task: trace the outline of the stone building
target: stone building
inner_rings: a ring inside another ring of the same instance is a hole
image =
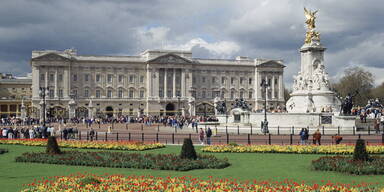
[[[284,66],[281,60],[251,59],[247,57],[238,57],[234,60],[220,59],[203,59],[193,58],[191,51],[148,50],[136,56],[96,56],[78,55],[75,49],[62,51],[33,51],[31,60],[32,72],[32,100],[33,106],[42,109],[42,99],[39,93],[40,87],[47,87],[46,105],[50,115],[61,116],[93,117],[101,116],[136,115],[144,114],[157,115],[187,114],[194,115],[209,115],[214,114],[214,99],[225,101],[229,107],[236,98],[244,98],[253,110],[262,109],[264,102],[264,92],[260,87],[261,80],[265,79],[270,86],[267,91],[268,108],[274,108],[285,105],[283,75]]]
[[[32,76],[22,77],[16,77],[11,74],[4,74],[0,73],[0,117],[2,118],[11,116],[14,117],[20,117],[22,110],[23,107],[28,114],[32,114],[33,111],[31,107],[31,102],[32,90],[31,92]]]

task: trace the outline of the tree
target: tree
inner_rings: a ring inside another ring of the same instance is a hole
[[[60,154],[62,153],[59,147],[57,142],[56,137],[52,136],[50,136],[49,135],[46,149],[46,153],[51,154]]]
[[[384,81],[382,84],[378,86],[373,89],[372,90],[372,94],[373,98],[379,98],[380,102],[383,103],[384,99]]]
[[[353,160],[356,161],[367,161],[369,160],[369,156],[367,151],[366,149],[365,140],[361,139],[358,139],[356,142],[356,143],[353,156]]]
[[[197,159],[197,155],[195,150],[191,139],[187,138],[185,138],[183,143],[181,152],[180,157],[186,159]]]
[[[371,92],[373,87],[374,81],[373,74],[368,71],[365,70],[361,67],[353,67],[351,68],[347,68],[344,72],[344,76],[340,79],[338,83],[334,84],[333,86],[335,90],[339,95],[340,96],[344,98],[346,96],[350,93],[352,94],[359,93],[353,98],[354,104],[355,105],[362,106],[366,105],[368,100],[372,98],[372,96]]]

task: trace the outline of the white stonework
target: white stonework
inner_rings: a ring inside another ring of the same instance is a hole
[[[288,112],[293,113],[310,113],[333,112],[339,112],[341,102],[336,96],[334,92],[330,91],[328,75],[325,71],[324,58],[324,52],[326,49],[321,45],[319,41],[312,41],[311,43],[307,43],[302,46],[300,50],[301,54],[301,70],[299,71],[297,76],[294,76],[293,91],[291,94],[291,98],[287,101],[286,107]]]
[[[268,101],[268,108],[283,107],[285,103],[283,77],[284,66],[281,60],[251,59],[247,57],[238,57],[234,60],[218,59],[203,59],[193,58],[191,51],[148,50],[137,56],[95,56],[77,55],[76,49],[61,51],[51,50],[33,51],[31,60],[32,70],[32,105],[40,109],[39,87],[48,87],[47,104],[47,110],[51,110],[51,115],[67,117],[72,116],[85,117],[129,115],[135,116],[145,114],[155,115],[174,114],[179,112],[191,115],[200,115],[204,112],[208,115],[214,115],[214,98],[218,97],[227,101],[227,106],[231,106],[236,98],[242,97],[249,103],[253,110],[262,109],[264,97],[261,93],[260,85],[262,78],[270,82],[271,88],[267,97]],[[70,93],[75,94],[75,111],[69,109]]]

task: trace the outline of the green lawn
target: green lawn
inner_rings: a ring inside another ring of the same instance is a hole
[[[184,172],[153,170],[127,169],[73,166],[27,163],[18,163],[14,162],[15,157],[25,152],[40,151],[44,151],[45,147],[34,147],[15,145],[0,145],[0,148],[4,148],[10,151],[0,155],[0,184],[2,192],[17,191],[21,189],[23,184],[31,183],[35,179],[48,176],[68,175],[72,173],[83,172],[87,172],[95,174],[105,174],[103,173],[131,175],[129,174],[142,175],[167,176],[181,176],[188,175],[205,178],[208,176],[221,177],[219,178],[231,177],[243,180],[250,180],[254,179],[261,180],[266,180],[270,179],[280,181],[284,179],[292,179],[296,181],[317,182],[321,182],[321,180],[344,183],[361,182],[378,182],[384,187],[384,176],[357,176],[331,172],[327,172],[311,171],[310,166],[311,160],[316,159],[322,155],[277,154],[243,153],[211,153],[220,158],[227,157],[232,165],[224,169],[218,169],[196,170]],[[181,146],[168,146],[165,148],[140,152],[141,153],[179,153]],[[196,151],[201,152],[199,146]],[[62,149],[66,151],[72,149]]]

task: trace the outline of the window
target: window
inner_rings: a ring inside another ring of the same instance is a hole
[[[205,83],[205,77],[202,77],[202,83]]]
[[[129,115],[133,115],[133,109],[131,107],[129,110]]]
[[[100,82],[101,76],[100,74],[96,74],[96,82]]]
[[[107,98],[112,98],[112,90],[108,90],[107,93]]]
[[[223,91],[221,91],[221,98],[225,98],[225,92]]]
[[[73,76],[73,81],[77,81],[77,75],[75,73]]]
[[[193,84],[194,83],[196,83],[196,78],[194,76],[192,79]]]
[[[40,74],[40,80],[43,81],[45,80],[45,75],[44,74]]]
[[[216,77],[212,77],[212,84],[215,84],[216,82]]]
[[[221,84],[225,84],[225,77],[222,77],[221,80]]]
[[[96,90],[96,98],[100,98],[101,97],[100,90]]]
[[[277,85],[278,83],[278,79],[275,78],[274,84]]]
[[[171,90],[168,90],[167,93],[167,97],[172,97],[173,95],[171,94],[173,94]]]
[[[58,91],[58,96],[59,98],[63,98],[63,91],[64,90],[60,89]]]
[[[164,97],[163,90],[161,88],[159,91],[159,97],[162,98]]]
[[[253,97],[253,92],[251,91],[249,91],[249,99],[252,99]]]
[[[108,83],[112,83],[112,74],[108,74],[107,77],[107,79]]]
[[[242,91],[240,91],[240,98],[243,98],[244,94],[244,92]]]
[[[90,90],[86,89],[84,91],[84,97],[88,98],[89,96],[89,91]]]
[[[134,83],[134,75],[130,75],[129,78],[129,83]]]
[[[144,98],[144,90],[140,90],[140,98]]]
[[[118,98],[122,98],[123,96],[123,90],[120,88],[118,91]]]
[[[242,77],[240,77],[240,84],[244,84],[243,83],[244,78]]]
[[[54,81],[54,74],[50,74],[49,79],[49,81]]]
[[[140,76],[140,83],[143,83],[144,81],[144,76]]]
[[[234,91],[231,91],[231,96],[230,94],[231,97],[229,98],[234,99],[235,95]]]
[[[89,81],[89,74],[85,74],[84,79],[85,81]]]
[[[252,82],[252,78],[249,78],[249,83],[251,86]]]
[[[60,74],[58,76],[58,81],[63,81],[63,76],[64,75]]]
[[[119,75],[118,78],[118,82],[120,83],[124,82],[123,81],[124,76],[123,75]]]
[[[180,90],[176,90],[176,96],[181,96],[181,91]]]
[[[231,82],[232,86],[234,83],[234,79],[235,78],[231,77]]]
[[[129,98],[133,98],[134,96],[134,92],[131,88],[131,90],[129,90]]]
[[[52,98],[50,99],[54,98],[54,90],[50,89],[49,92],[49,98]]]
[[[202,93],[202,98],[205,98],[206,96],[206,91],[203,90]]]
[[[196,91],[191,91],[191,93],[192,97],[196,98]]]

